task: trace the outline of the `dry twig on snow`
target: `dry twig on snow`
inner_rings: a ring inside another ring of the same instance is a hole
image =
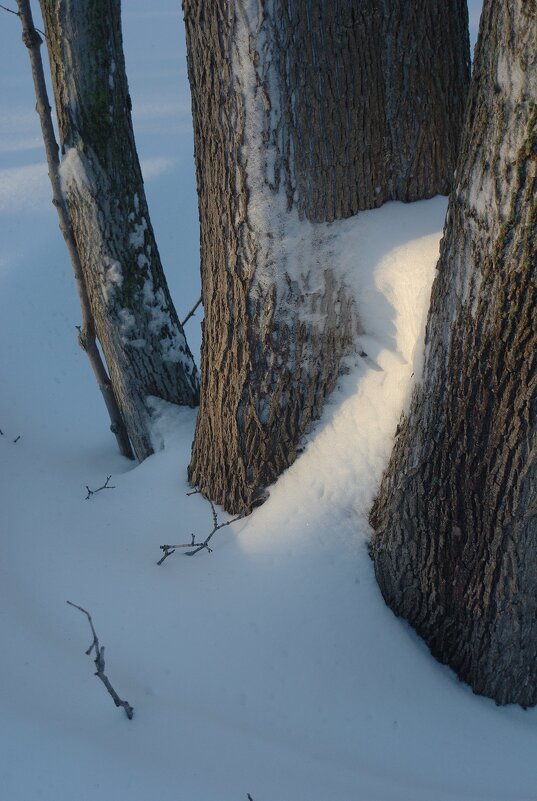
[[[210,554],[212,551],[208,544],[217,531],[241,519],[244,515],[240,515],[223,523],[218,523],[218,516],[213,502],[198,489],[194,490],[186,495],[200,494],[208,501],[211,507],[213,525],[212,529],[203,542],[196,542],[195,534],[191,533],[191,542],[173,545],[162,545],[158,547],[163,551],[163,555],[156,565],[160,565],[178,549],[191,549],[183,552],[183,555],[192,556],[203,550],[207,550]]]
[[[116,487],[108,483],[112,476],[110,474],[106,479],[105,483],[100,487],[94,490],[92,490],[86,485],[87,494],[85,499],[88,500],[93,495],[105,489],[113,489]]]
[[[122,701],[112,686],[108,678],[105,674],[104,646],[100,646],[99,641],[93,623],[91,615],[83,608],[67,600],[67,603],[82,612],[87,616],[93,636],[93,641],[87,650],[85,651],[86,655],[90,655],[93,649],[95,653],[94,663],[96,667],[96,671],[95,675],[102,681],[117,707],[123,707],[124,710],[129,720],[133,718],[134,710],[127,701]]]

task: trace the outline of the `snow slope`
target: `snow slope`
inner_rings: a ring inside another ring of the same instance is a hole
[[[350,365],[323,417],[306,442],[303,455],[272,489],[268,502],[248,518],[215,534],[212,551],[189,559],[176,553],[158,568],[159,544],[181,542],[211,530],[210,506],[199,496],[188,497],[185,478],[195,413],[160,404],[154,439],[165,447],[136,469],[116,453],[97,391],[74,334],[79,318],[75,289],[49,198],[27,63],[15,19],[1,17],[2,56],[11,66],[3,71],[0,128],[0,315],[1,327],[0,460],[1,482],[0,635],[4,653],[0,665],[0,798],[12,801],[238,801],[250,793],[254,801],[521,801],[537,800],[537,712],[497,707],[460,684],[450,670],[434,662],[422,642],[383,605],[367,553],[367,511],[390,450],[390,441],[420,356],[416,344],[423,324],[445,210],[444,198],[411,205],[391,204],[348,223],[342,267],[354,283],[367,333],[360,342],[367,356]],[[196,221],[188,98],[178,5],[170,0],[125,0],[125,33],[136,124],[154,225],[180,315],[190,307],[198,295]],[[136,708],[133,722],[112,704],[84,651],[92,642],[88,622],[66,599],[90,609],[106,656],[107,672],[116,690]],[[97,489],[111,473],[113,488],[86,499],[85,484]],[[200,346],[196,320],[186,328],[194,349]]]

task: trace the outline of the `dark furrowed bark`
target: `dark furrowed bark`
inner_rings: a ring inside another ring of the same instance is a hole
[[[413,16],[407,14],[408,3],[399,4],[401,32],[377,4],[311,0],[289,4],[274,0],[261,3],[184,0],[189,72],[192,94],[201,233],[202,290],[205,315],[202,354],[202,397],[189,473],[191,481],[233,514],[249,509],[264,497],[265,488],[294,461],[304,433],[321,412],[325,398],[333,390],[345,355],[350,351],[360,326],[353,298],[337,276],[337,265],[330,254],[331,222],[393,198],[412,199],[445,191],[449,184],[468,77],[468,60],[465,3],[456,2],[447,13],[443,4],[431,3],[435,23],[451,13],[458,34],[433,53],[442,78],[416,101],[408,83],[410,68],[399,81],[409,107],[406,122],[394,120],[404,104],[386,104],[396,62],[381,46],[385,39],[409,43]],[[433,114],[433,105],[442,105],[442,114]],[[454,117],[447,126],[446,107]]]
[[[196,369],[168,290],[149,216],[133,134],[121,36],[119,0],[96,0],[90,3],[79,3],[74,0],[40,0],[46,29],[63,158],[61,169],[63,190],[98,335],[108,365],[113,386],[137,457],[141,460],[151,453],[147,397],[153,395],[175,403],[195,405],[198,399],[198,378]]]
[[[289,3],[277,0],[263,3],[264,15],[257,35],[261,53],[260,87],[267,95],[267,118],[273,117],[270,93],[276,77],[280,93],[276,100],[278,123],[266,126],[270,131],[270,141],[278,151],[271,177],[275,189],[283,181],[290,208],[294,203],[308,219],[319,221],[341,219],[392,200],[411,201],[449,192],[456,160],[470,71],[466,0],[446,3],[441,0],[394,0],[350,2],[339,0],[305,0]]]
[[[36,98],[36,108],[40,121],[52,193],[52,202],[57,211],[60,229],[65,240],[74,273],[82,316],[82,324],[79,328],[79,341],[86,353],[109,415],[111,431],[115,434],[120,451],[126,458],[134,458],[126,427],[96,341],[95,325],[83,273],[62,191],[59,170],[59,149],[56,141],[40,49],[42,40],[33,22],[32,12],[29,0],[18,0],[18,13],[23,29],[23,41],[28,50]]]
[[[537,302],[537,6],[533,3],[485,0],[467,119],[457,173],[457,184],[451,196],[426,333],[426,356],[422,383],[415,390],[409,412],[404,419],[371,516],[374,533],[371,550],[381,591],[394,612],[407,618],[428,643],[434,655],[451,666],[473,689],[502,703],[516,702],[526,706],[537,703]]]

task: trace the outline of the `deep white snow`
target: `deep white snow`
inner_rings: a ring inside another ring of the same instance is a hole
[[[74,283],[49,196],[28,64],[15,17],[0,16],[2,105],[0,121],[0,202],[2,241],[0,260],[1,468],[0,661],[0,798],[12,801],[243,801],[249,792],[255,801],[529,801],[537,798],[537,714],[479,699],[446,668],[437,664],[414,633],[384,606],[367,553],[367,511],[390,450],[392,436],[420,358],[416,344],[422,331],[446,205],[445,198],[410,205],[390,204],[349,223],[340,265],[360,300],[365,335],[359,341],[367,356],[350,364],[323,417],[306,441],[304,454],[272,489],[268,502],[247,519],[219,531],[211,541],[214,551],[187,558],[176,553],[158,568],[159,544],[187,542],[192,531],[201,537],[211,529],[210,506],[199,496],[187,497],[186,470],[196,413],[156,402],[155,455],[136,468],[118,455],[89,367],[75,340],[79,314]],[[185,314],[199,296],[197,228],[188,91],[179,6],[174,0],[125,0],[125,36],[135,122],[153,223],[179,314]],[[91,611],[113,685],[136,709],[132,722],[114,706],[83,652],[92,642],[88,622],[66,599]],[[199,350],[198,316],[186,326],[191,348]],[[111,473],[113,486],[85,500],[87,486],[97,489]]]

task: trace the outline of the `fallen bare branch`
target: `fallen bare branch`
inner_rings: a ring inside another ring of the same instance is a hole
[[[181,323],[181,326],[184,327],[184,326],[189,319],[193,316],[195,312],[202,302],[202,298],[200,295],[200,297],[196,303],[193,307],[188,313],[184,319]]]
[[[104,646],[100,646],[99,641],[93,623],[92,618],[88,611],[74,603],[67,601],[67,603],[82,612],[87,616],[93,636],[93,640],[89,648],[85,651],[86,655],[90,655],[93,649],[95,652],[95,656],[94,663],[96,667],[96,671],[95,675],[102,681],[117,707],[123,707],[124,710],[129,720],[133,718],[134,709],[128,702],[122,700],[112,686],[108,678],[105,674]]]
[[[223,523],[218,523],[218,516],[213,502],[198,489],[188,492],[187,495],[200,494],[210,503],[213,523],[213,528],[203,542],[196,542],[195,534],[191,534],[191,542],[172,545],[163,545],[159,546],[163,553],[163,555],[156,565],[160,565],[177,550],[189,548],[190,550],[182,552],[187,556],[193,556],[202,550],[206,550],[209,554],[212,550],[208,544],[217,531],[241,519],[244,515],[240,515]]]
[[[108,483],[112,476],[110,474],[106,479],[105,483],[100,487],[92,491],[86,484],[87,494],[85,499],[88,500],[93,495],[105,489],[113,489],[116,487]]]

